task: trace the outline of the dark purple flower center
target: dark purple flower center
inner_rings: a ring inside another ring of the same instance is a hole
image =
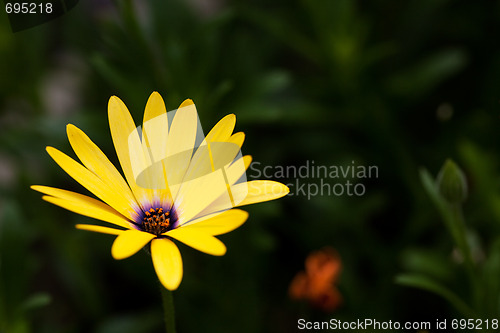
[[[144,216],[140,226],[143,231],[151,233],[158,236],[172,229],[173,225],[175,221],[172,218],[170,211],[166,211],[162,208],[152,208],[144,212]]]

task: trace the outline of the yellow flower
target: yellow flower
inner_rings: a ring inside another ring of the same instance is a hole
[[[115,96],[110,98],[108,106],[109,122],[113,141],[126,181],[105,155],[88,137],[85,133],[70,123],[67,130],[69,141],[81,164],[53,147],[47,147],[47,152],[64,171],[102,201],[77,193],[45,186],[31,186],[34,190],[44,193],[43,199],[73,212],[113,224],[115,228],[83,224],[75,225],[79,229],[117,235],[110,252],[115,259],[123,259],[131,256],[150,243],[153,265],[160,281],[167,289],[175,290],[181,282],[183,272],[181,255],[172,238],[205,253],[218,256],[226,254],[226,246],[215,236],[235,230],[247,220],[248,213],[233,207],[276,199],[290,192],[286,186],[278,182],[261,180],[246,182],[245,171],[251,162],[251,156],[241,156],[240,148],[244,140],[243,132],[232,134],[236,120],[233,114],[226,116],[216,124],[206,137],[202,135],[195,106],[191,100],[185,100],[175,113],[167,112],[162,97],[155,91],[150,97],[146,106],[142,130],[136,127],[128,110],[122,101]]]

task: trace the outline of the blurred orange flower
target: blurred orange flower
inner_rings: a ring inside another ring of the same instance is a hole
[[[342,300],[340,293],[335,285],[338,279],[342,266],[339,254],[332,247],[325,247],[323,249],[313,252],[306,258],[305,265],[305,270],[298,273],[291,282],[289,289],[289,294],[290,298],[300,300],[308,300],[311,305],[326,312],[330,312],[336,309],[341,304]]]

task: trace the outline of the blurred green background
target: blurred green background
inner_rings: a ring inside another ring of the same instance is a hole
[[[377,165],[379,178],[354,180],[367,186],[364,196],[317,195],[310,198],[297,193],[276,201],[245,207],[251,217],[243,227],[220,237],[229,247],[225,257],[212,257],[180,244],[186,274],[178,291],[174,292],[178,332],[297,332],[297,320],[351,320],[371,318],[404,322],[460,318],[500,318],[500,44],[500,1],[412,0],[408,1],[290,0],[265,1],[261,0],[117,1],[82,0],[74,9],[58,19],[29,30],[11,33],[5,12],[0,17],[0,333],[47,332],[147,333],[164,331],[159,283],[145,250],[124,261],[113,261],[109,250],[114,237],[74,230],[74,224],[94,221],[46,203],[28,186],[42,184],[87,193],[59,168],[44,151],[48,144],[74,156],[67,140],[65,125],[70,122],[85,131],[113,162],[117,163],[107,121],[107,101],[112,94],[122,98],[138,124],[151,91],[160,91],[170,111],[188,97],[194,100],[205,132],[227,113],[237,114],[236,130],[247,133],[243,151],[265,166],[301,166],[312,160],[317,165]],[[435,177],[446,159],[451,157],[464,171],[470,189],[463,210],[473,265],[473,277],[468,276],[457,247],[418,174],[423,166]],[[336,248],[342,259],[342,271],[338,285],[344,304],[329,314],[288,298],[288,287],[295,274],[303,269],[306,255],[325,246]],[[473,311],[468,314],[455,305],[457,297]],[[319,183],[318,178],[300,180],[306,183]],[[296,181],[280,178],[283,184]],[[333,184],[339,179],[324,179]]]

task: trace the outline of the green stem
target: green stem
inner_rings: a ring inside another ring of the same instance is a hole
[[[464,260],[464,264],[468,275],[471,286],[473,299],[475,304],[479,304],[477,299],[478,277],[475,263],[472,256],[472,252],[467,237],[467,233],[465,221],[463,214],[461,204],[450,205],[452,218],[455,220],[455,224],[457,227],[457,234],[455,238],[455,241],[462,255]]]
[[[169,290],[168,290],[162,285],[160,286],[161,290],[162,298],[164,313],[164,318],[165,322],[166,330],[167,333],[174,333],[176,332],[175,327],[175,315],[173,297],[173,292]]]
[[[468,240],[467,239],[467,234],[466,230],[465,223],[461,207],[458,203],[454,205],[450,205],[452,216],[455,221],[454,225],[455,224],[457,231],[455,238],[457,245],[462,253],[463,259],[464,257],[464,262],[467,268],[470,272],[474,272],[474,262],[472,258],[472,255]]]

